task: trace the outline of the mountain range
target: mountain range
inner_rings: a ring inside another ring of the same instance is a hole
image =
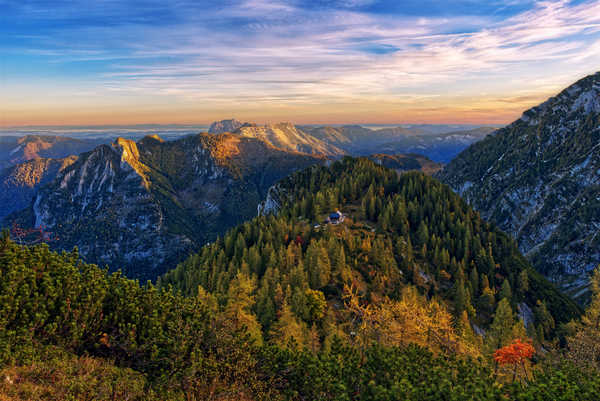
[[[284,151],[257,139],[228,134],[200,134],[168,142],[162,140],[157,136],[149,136],[137,142],[120,138],[110,145],[102,145],[81,155],[67,166],[58,169],[55,177],[49,184],[38,189],[33,201],[24,210],[10,215],[6,221],[15,221],[24,226],[44,227],[58,239],[52,246],[68,250],[76,245],[84,259],[103,265],[118,266],[133,277],[154,278],[193,249],[211,240],[228,228],[255,215],[257,206],[273,183],[294,171],[316,163],[325,163],[324,157]]]
[[[446,127],[449,131],[430,130],[425,127],[405,127],[383,128],[374,130],[357,125],[338,127],[317,127],[301,126],[300,128],[326,143],[336,146],[348,154],[365,156],[376,153],[394,154],[399,153],[419,153],[437,162],[446,163],[468,146],[496,130],[494,127],[480,127],[463,130],[452,131],[452,127]]]
[[[323,155],[335,158],[344,155],[366,156],[378,153],[397,154],[418,153],[438,162],[446,163],[468,146],[496,130],[496,128],[487,126],[483,127],[468,128],[446,125],[442,126],[428,125],[403,126],[373,129],[357,125],[335,126],[313,126],[284,123],[261,125],[250,123],[243,123],[233,118],[212,123],[208,133],[217,133],[230,132],[245,136],[260,138],[283,149]]]
[[[75,155],[92,149],[104,141],[96,139],[91,140],[87,139],[77,139],[68,137],[48,135],[28,135],[24,136],[0,136],[0,170],[30,160],[41,158],[63,158],[71,155]]]
[[[87,141],[64,137],[29,136],[5,139],[11,165],[0,172],[0,218],[4,226],[43,227],[52,234],[52,246],[58,249],[70,249],[75,246],[87,261],[121,267],[132,277],[154,278],[200,245],[212,240],[226,229],[255,215],[259,204],[265,197],[270,186],[293,171],[314,164],[321,164],[343,155],[344,151],[320,140],[288,123],[261,126],[229,120],[215,123],[211,126],[211,134],[194,135],[171,141],[164,141],[158,136],[148,136],[136,142],[122,138],[110,143],[93,146],[98,139]],[[379,163],[399,171],[418,169],[432,174],[441,166],[420,155],[377,155],[371,156]],[[233,133],[214,133],[236,128]],[[79,155],[78,151],[93,148]]]
[[[485,219],[493,222],[516,239],[522,252],[529,258],[537,269],[577,298],[586,293],[587,273],[600,263],[600,72],[580,80],[538,106],[529,109],[516,121],[468,148],[446,166],[438,177],[453,188],[479,211]]]
[[[0,141],[0,158],[6,168],[0,171],[0,217],[8,227],[14,222],[27,227],[43,225],[56,234],[55,248],[78,246],[87,260],[113,266],[122,266],[135,277],[153,278],[197,247],[213,239],[230,227],[253,216],[275,182],[296,170],[315,164],[323,164],[347,154],[366,154],[378,164],[400,171],[419,170],[432,174],[451,186],[488,220],[493,222],[516,239],[520,249],[537,269],[577,298],[585,293],[588,272],[600,262],[599,150],[600,76],[596,74],[581,80],[542,104],[525,112],[520,119],[504,128],[483,127],[451,132],[455,127],[418,126],[371,129],[360,126],[298,126],[288,123],[260,125],[229,120],[212,123],[209,134],[192,135],[168,142],[152,135],[135,142],[121,138],[110,144],[97,145],[98,138],[88,141],[57,136],[2,137]],[[442,165],[417,154],[397,155],[395,149],[414,149],[446,159],[475,141],[440,172]]]

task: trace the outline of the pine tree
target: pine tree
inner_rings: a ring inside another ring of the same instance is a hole
[[[517,293],[520,299],[524,299],[526,294],[529,290],[529,278],[526,268],[519,273],[517,281]]]
[[[490,352],[507,345],[512,341],[512,332],[514,321],[513,312],[509,302],[505,297],[498,304],[494,316],[487,338],[488,343],[491,347]]]
[[[455,290],[455,297],[454,301],[455,311],[455,316],[461,316],[463,312],[467,310],[467,297],[463,280],[456,281]]]
[[[301,321],[298,320],[292,311],[288,303],[284,302],[280,311],[277,321],[273,324],[269,333],[269,336],[272,342],[282,347],[288,347],[293,344],[299,348],[305,347],[306,329]]]
[[[540,342],[544,341],[545,338],[549,338],[551,333],[555,327],[555,322],[552,316],[549,312],[546,306],[545,302],[538,300],[534,309],[534,313],[536,325],[539,327],[540,333],[542,335],[539,339]]]
[[[504,279],[499,294],[499,299],[507,299],[510,303],[512,299],[512,291],[508,279]]]
[[[308,315],[308,320],[314,322],[321,320],[325,315],[327,304],[324,294],[320,291],[316,290],[306,289],[305,294],[305,298],[307,307]]]
[[[569,328],[572,334],[567,339],[569,351],[567,355],[569,359],[579,366],[593,369],[600,370],[600,264],[593,272],[590,280],[591,300],[585,311],[585,313],[579,322],[575,321],[569,324]]]
[[[240,271],[232,282],[231,281],[227,295],[227,302],[224,312],[224,317],[233,323],[235,330],[245,328],[253,340],[262,345],[262,333],[260,324],[252,310],[255,303],[255,297],[252,295],[256,288],[255,281]]]
[[[474,264],[469,275],[469,279],[471,284],[472,292],[473,290],[472,295],[475,296],[479,294],[479,275],[477,271],[477,269],[475,265]]]

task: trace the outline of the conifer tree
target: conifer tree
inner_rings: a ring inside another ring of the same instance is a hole
[[[246,328],[249,334],[258,344],[262,344],[262,333],[260,324],[252,310],[255,303],[255,297],[252,295],[256,287],[255,280],[249,277],[242,272],[238,272],[235,279],[231,281],[227,295],[227,302],[224,313],[224,317],[232,322],[236,330]]]
[[[506,298],[510,303],[512,299],[512,291],[508,279],[504,279],[500,291],[498,295],[500,300]]]
[[[513,312],[509,302],[506,298],[502,298],[498,304],[494,316],[487,338],[488,343],[491,347],[490,352],[509,344],[512,339],[512,332],[514,321]]]
[[[455,315],[459,317],[467,308],[467,295],[465,289],[463,280],[457,280],[455,287],[455,297],[454,301],[455,311]]]
[[[284,348],[294,344],[301,348],[305,346],[306,330],[303,323],[297,319],[287,302],[284,302],[279,313],[279,317],[273,324],[269,333],[269,336],[272,342]]]
[[[524,299],[526,294],[529,290],[529,277],[526,268],[519,273],[517,280],[517,293],[520,299]]]

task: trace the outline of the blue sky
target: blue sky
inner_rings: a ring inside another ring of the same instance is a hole
[[[494,1],[461,0],[457,1],[292,0],[156,1],[79,0],[31,1],[0,0],[0,86],[0,125],[144,123],[204,123],[232,116],[257,122],[287,120],[302,123],[334,122],[339,123],[459,122],[504,123],[570,83],[600,68],[600,1]]]

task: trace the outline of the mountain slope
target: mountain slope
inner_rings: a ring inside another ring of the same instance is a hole
[[[170,290],[160,290],[149,284],[142,286],[118,273],[110,274],[94,265],[82,263],[76,253],[53,253],[44,245],[22,246],[10,241],[5,232],[0,237],[0,277],[7,278],[0,281],[0,398],[7,401],[53,400],[139,401],[224,400],[408,400],[474,399],[494,401],[507,400],[551,399],[597,400],[600,377],[588,368],[584,371],[562,363],[547,364],[539,362],[531,369],[526,384],[502,382],[493,368],[480,359],[464,358],[454,353],[433,353],[410,342],[413,333],[403,330],[406,346],[383,346],[388,337],[367,346],[353,339],[347,342],[337,339],[318,350],[317,337],[304,349],[295,348],[293,342],[285,349],[272,344],[261,346],[251,341],[242,326],[252,296],[246,296],[248,287],[236,286],[239,295],[231,305],[219,306],[214,297],[204,293],[196,297],[185,297]],[[416,320],[425,320],[414,308],[406,312]]]
[[[33,135],[27,135],[22,137],[0,137],[0,169],[30,160],[40,158],[63,158],[72,155],[77,155],[83,152],[91,150],[101,142],[98,140],[84,140],[59,136]]]
[[[587,273],[600,262],[600,72],[579,81],[540,105],[525,112],[521,118],[464,151],[443,170],[439,177],[467,200],[488,219],[513,236],[518,242],[520,248],[540,272],[560,283],[574,295],[582,295],[580,289],[587,281]]]
[[[580,313],[578,307],[540,275],[534,271],[508,236],[484,221],[448,187],[421,173],[398,174],[367,159],[346,158],[327,167],[313,166],[280,181],[270,192],[278,192],[279,204],[261,207],[263,215],[231,230],[223,239],[203,248],[160,279],[160,286],[173,285],[187,295],[202,295],[206,290],[224,305],[251,296],[255,305],[251,310],[257,321],[248,324],[255,334],[262,329],[263,335],[285,344],[288,330],[294,330],[296,340],[307,346],[316,334],[321,339],[336,335],[349,339],[358,328],[351,322],[366,320],[364,315],[352,319],[353,308],[368,304],[372,308],[384,308],[391,302],[414,302],[411,313],[427,321],[432,310],[440,310],[440,323],[449,309],[457,320],[465,319],[486,332],[486,341],[497,347],[490,324],[498,307],[513,308],[528,326],[535,325],[548,336],[554,335],[543,325],[566,322]],[[440,349],[451,345],[442,340],[428,344],[423,336],[427,329],[415,329],[415,341]],[[337,224],[322,223],[331,212],[340,209],[345,217]],[[398,341],[408,341],[411,329],[407,328]],[[383,330],[378,341],[392,341]],[[429,313],[418,308],[429,300]],[[375,328],[388,323],[372,321]],[[352,300],[356,296],[361,300],[353,307]],[[383,310],[379,313],[400,313]],[[515,324],[511,317],[507,325]],[[417,293],[427,295],[420,299]]]
[[[276,124],[270,124],[262,126],[253,124],[245,124],[233,132],[244,137],[257,138],[263,140],[280,149],[305,153],[337,157],[343,155],[345,152],[332,145],[328,144],[313,136],[303,131],[290,123],[280,123]]]
[[[76,161],[77,156],[73,156],[63,159],[34,159],[6,169],[0,173],[0,222],[6,216],[13,212],[26,208],[31,202],[40,187],[53,181],[60,172]]]
[[[323,158],[297,153],[284,152],[256,139],[229,134],[214,135],[202,134],[166,142],[155,136],[148,136],[137,142],[120,138],[110,145],[102,145],[90,152],[82,154],[76,162],[61,171],[53,183],[40,189],[32,205],[23,212],[10,216],[6,220],[15,219],[25,225],[44,226],[59,238],[53,247],[69,249],[76,245],[87,261],[122,268],[133,277],[152,279],[180,260],[192,249],[213,239],[227,228],[255,215],[258,204],[272,184],[295,170],[317,163],[324,162]]]
[[[421,127],[403,127],[385,128],[374,130],[354,125],[338,127],[316,127],[300,126],[302,130],[323,141],[339,148],[349,154],[366,156],[375,153],[393,154],[398,153],[419,153],[437,162],[448,162],[461,151],[471,144],[479,140],[496,129],[491,127],[480,127],[467,130],[457,131],[432,132]]]

